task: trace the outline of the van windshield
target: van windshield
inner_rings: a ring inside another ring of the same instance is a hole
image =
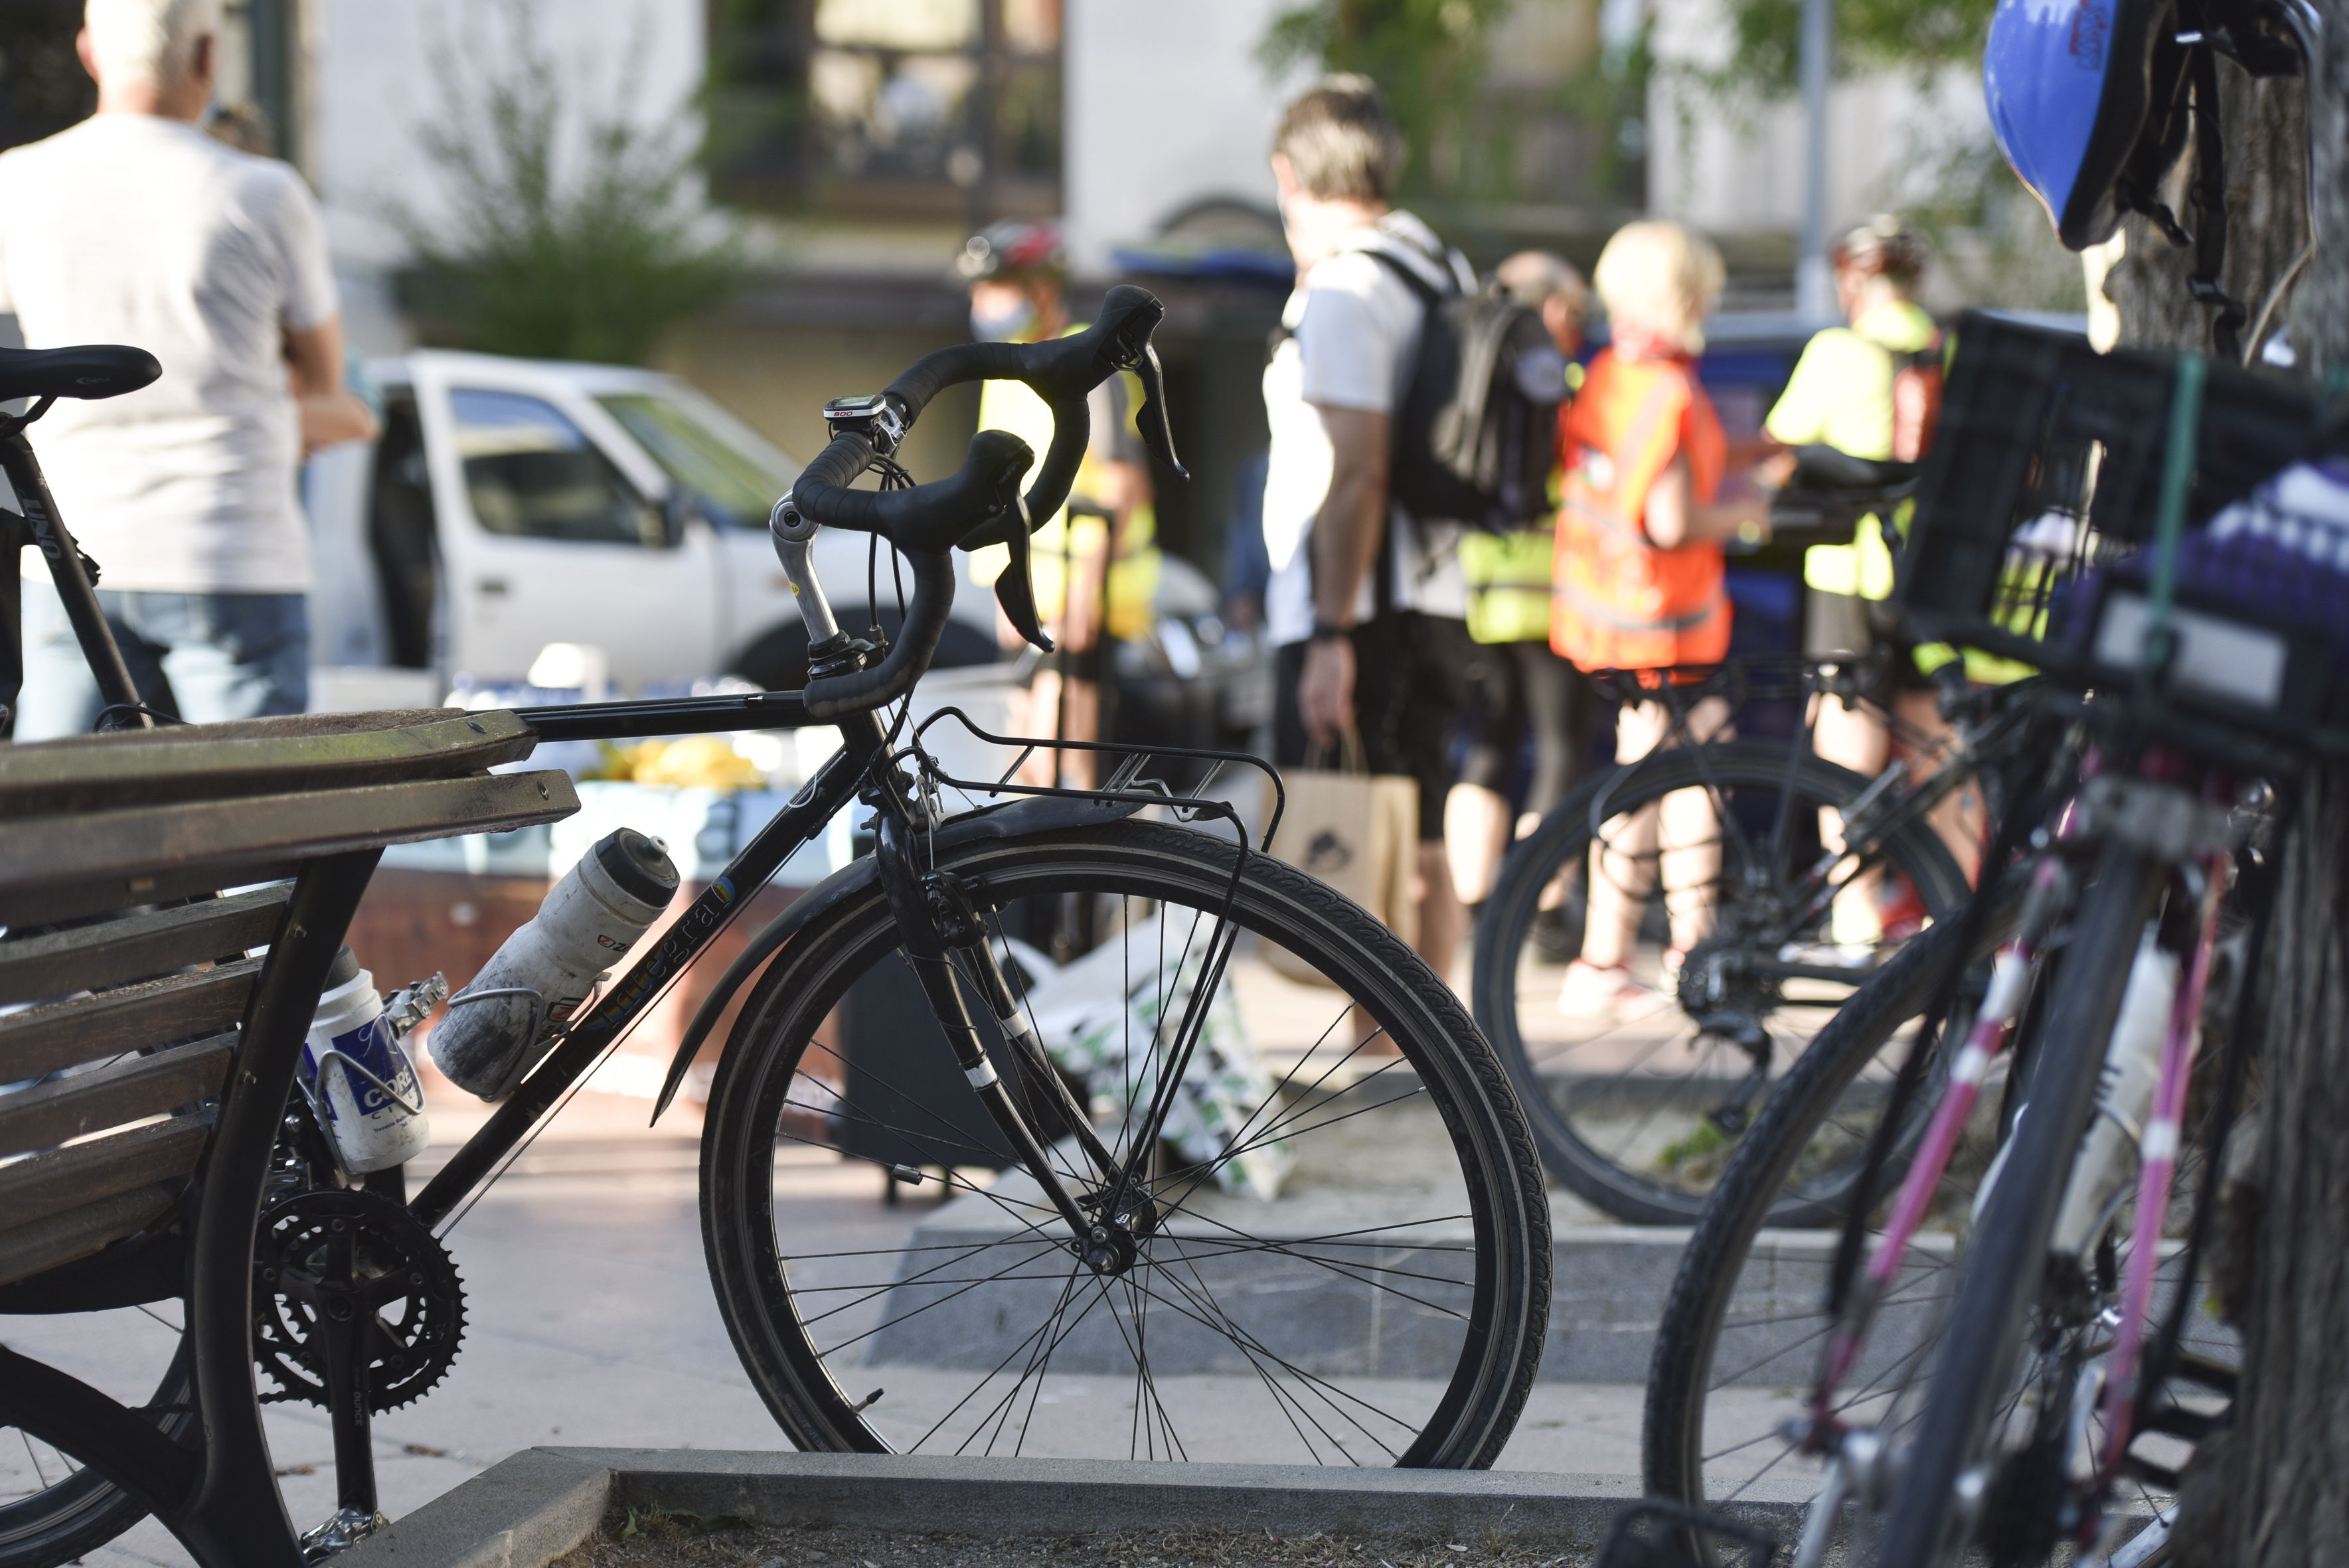
[[[758,450],[755,438],[739,439],[680,399],[654,392],[603,395],[595,399],[671,477],[699,498],[704,514],[719,526],[764,528],[772,504],[790,488],[793,471],[776,453]]]

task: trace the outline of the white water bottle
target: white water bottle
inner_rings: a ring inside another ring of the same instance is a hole
[[[2160,1061],[2180,975],[2178,958],[2158,946],[2155,928],[2148,924],[2134,958],[2099,1080],[2096,1110],[2069,1178],[2050,1247],[2058,1256],[2081,1257],[2095,1243],[2107,1207],[2135,1175],[2137,1162],[2125,1156],[2141,1139],[2159,1080]]]
[[[620,828],[599,841],[551,891],[532,920],[511,934],[471,983],[454,996],[429,1037],[432,1059],[453,1083],[488,1100],[506,1092],[550,1048],[552,1026],[569,1019],[605,975],[664,913],[678,885],[679,876],[660,842],[633,830]]]
[[[362,1174],[398,1166],[421,1152],[430,1138],[421,1085],[385,1013],[372,976],[345,945],[335,958],[304,1047],[303,1069],[319,1120],[347,1173]]]

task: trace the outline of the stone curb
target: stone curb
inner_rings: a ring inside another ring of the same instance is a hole
[[[398,1522],[337,1560],[350,1568],[540,1568],[589,1539],[611,1509],[655,1504],[706,1515],[733,1514],[768,1522],[951,1532],[981,1536],[1077,1534],[1216,1525],[1299,1535],[1323,1530],[1483,1542],[1489,1533],[1588,1546],[1596,1544],[1619,1508],[1640,1496],[1636,1477],[1623,1476],[1080,1460],[561,1448],[525,1449]],[[1785,1536],[1799,1521],[1799,1504],[1792,1495],[1742,1506],[1734,1511]]]

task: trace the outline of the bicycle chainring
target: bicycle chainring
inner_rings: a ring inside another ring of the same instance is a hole
[[[315,1190],[285,1199],[264,1212],[256,1240],[254,1324],[255,1364],[274,1390],[262,1393],[264,1402],[298,1400],[324,1407],[329,1403],[327,1322],[353,1325],[352,1357],[365,1367],[370,1411],[381,1414],[419,1399],[446,1375],[460,1346],[465,1320],[463,1286],[452,1258],[429,1229],[395,1201],[362,1191]]]

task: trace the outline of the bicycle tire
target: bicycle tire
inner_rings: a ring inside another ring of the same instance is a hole
[[[2116,842],[2103,851],[2060,961],[2066,982],[2055,989],[2030,1069],[2030,1091],[1964,1260],[1948,1328],[1940,1345],[1920,1415],[1917,1438],[1901,1466],[1878,1558],[1879,1568],[1934,1568],[1949,1560],[1958,1511],[1957,1481],[1974,1462],[2045,1268],[2047,1243],[2093,1107],[2101,1069],[2141,935],[2163,886],[2164,866],[2140,850]]]
[[[147,1516],[150,1510],[93,1469],[84,1465],[58,1482],[0,1505],[0,1568],[57,1568],[78,1560],[123,1533]],[[170,1411],[161,1423],[166,1433],[178,1439],[191,1430],[199,1418],[192,1407],[191,1384],[185,1365],[188,1353],[184,1336],[149,1407]]]
[[[1899,1030],[1930,1007],[1962,931],[1962,921],[1951,920],[1930,930],[1909,945],[1845,1006],[1773,1098],[1732,1160],[1683,1252],[1659,1323],[1643,1413],[1642,1462],[1646,1491],[1699,1508],[1722,1500],[1709,1497],[1704,1470],[1705,1415],[1721,1336],[1756,1235],[1769,1223],[1791,1170],[1847,1088]],[[2010,894],[1990,912],[1968,957],[1970,965],[1985,959],[2013,935],[2020,918],[2020,898]],[[1896,1146],[1878,1185],[1879,1195],[1896,1191],[1915,1142],[1913,1134]],[[1820,1219],[1839,1222],[1847,1204],[1819,1195]],[[1934,1101],[1930,1079],[1911,1119],[1920,1121]]]
[[[1441,1119],[1441,1150],[1458,1162],[1475,1255],[1455,1360],[1423,1388],[1428,1407],[1410,1441],[1386,1446],[1386,1460],[1406,1466],[1489,1467],[1514,1429],[1539,1361],[1549,1304],[1549,1225],[1539,1163],[1507,1078],[1450,990],[1366,912],[1294,868],[1251,852],[1233,910],[1235,924],[1262,939],[1269,934],[1340,984],[1340,1018],[1359,1009],[1389,1033]],[[775,1152],[787,1112],[805,1111],[792,1089],[816,1031],[854,983],[895,951],[895,926],[875,885],[846,897],[793,941],[758,984],[716,1071],[702,1146],[702,1209],[707,1253],[721,1314],[753,1384],[785,1432],[803,1449],[887,1452],[901,1447],[840,1381],[849,1359],[827,1360],[791,1283],[794,1267],[806,1271],[809,1305],[834,1315],[846,1286],[823,1286],[820,1260],[784,1258],[777,1239]],[[1133,821],[1030,839],[970,845],[943,864],[997,907],[1083,889],[1215,909],[1229,886],[1237,848],[1229,840],[1182,828]],[[1169,1411],[1152,1356],[1165,1353],[1183,1320],[1147,1340],[1147,1297],[1133,1339],[1135,1434]],[[1136,1247],[1152,1248],[1129,1277],[1172,1280],[1183,1242],[1172,1219]],[[1052,1370],[1048,1359],[1069,1335],[1056,1318],[1024,1339],[1042,1346],[1028,1417]],[[882,1320],[864,1355],[884,1362],[881,1336],[936,1302]],[[976,1271],[973,1284],[949,1274],[956,1299],[1008,1276]],[[1207,1296],[1250,1362],[1239,1322],[1209,1288]],[[1292,1305],[1293,1327],[1310,1336],[1331,1332]],[[1256,1380],[1280,1405],[1280,1382],[1258,1367]],[[993,1309],[975,1301],[964,1315],[980,1330]],[[838,1099],[865,1086],[843,1066]],[[1295,1410],[1282,1408],[1298,1438],[1313,1446]],[[959,1354],[961,1330],[932,1327]],[[1053,1253],[1037,1244],[1049,1287]],[[1195,1457],[1177,1440],[1164,1457]],[[1281,1243],[1301,1252],[1318,1238]],[[873,1085],[867,1103],[888,1104]]]
[[[1594,1145],[1577,1126],[1561,1078],[1550,1082],[1533,1057],[1519,1014],[1518,961],[1532,934],[1542,893],[1562,870],[1585,863],[1592,839],[1594,808],[1613,821],[1681,789],[1706,784],[1784,792],[1790,784],[1800,812],[1848,803],[1870,783],[1861,775],[1806,753],[1791,764],[1783,744],[1723,741],[1661,752],[1640,761],[1627,780],[1619,769],[1587,779],[1512,850],[1506,859],[1475,933],[1472,989],[1475,1018],[1515,1081],[1547,1169],[1563,1185],[1612,1217],[1632,1223],[1689,1225],[1698,1222],[1708,1194],[1651,1179]],[[1922,822],[1899,827],[1886,847],[1885,862],[1909,879],[1935,922],[1946,922],[1969,896],[1969,883],[1946,845]],[[1803,1205],[1791,1203],[1773,1223],[1805,1224]]]

